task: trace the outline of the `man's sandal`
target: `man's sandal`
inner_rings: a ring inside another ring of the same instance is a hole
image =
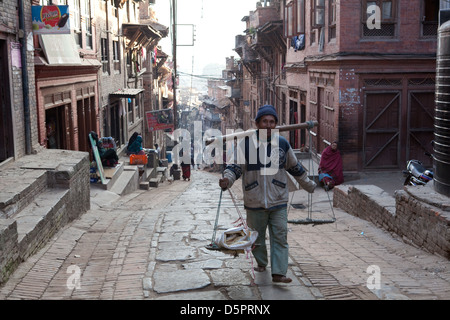
[[[258,272],[263,272],[267,269],[263,266],[256,266],[258,267],[254,267],[254,270]]]
[[[272,280],[273,282],[284,283],[288,283],[292,282],[292,279],[285,276],[279,275],[274,275],[272,276]]]

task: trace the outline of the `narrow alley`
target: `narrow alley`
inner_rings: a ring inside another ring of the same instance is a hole
[[[225,252],[205,249],[211,241],[219,201],[218,174],[194,169],[191,181],[166,182],[147,191],[139,190],[122,197],[101,189],[91,189],[91,209],[56,234],[44,248],[21,264],[0,291],[0,299],[75,299],[90,300],[97,299],[120,300],[124,299],[153,300],[259,300],[397,300],[450,299],[450,265],[448,260],[409,245],[369,223],[330,206],[328,195],[320,188],[312,196],[312,213],[318,220],[336,216],[336,223],[315,225],[289,223],[290,258],[288,275],[294,280],[291,284],[272,284],[269,269],[263,273],[252,272],[252,258],[244,254],[235,255]],[[229,193],[224,193],[218,223],[218,233],[231,226],[239,216]],[[287,219],[303,219],[306,214],[306,210],[290,207]],[[295,191],[291,198],[291,203],[305,203],[304,191]],[[232,190],[239,208],[241,204],[240,185],[236,184]]]

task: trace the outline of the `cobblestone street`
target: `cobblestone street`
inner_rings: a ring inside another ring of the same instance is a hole
[[[359,300],[392,299],[450,299],[450,265],[448,260],[416,248],[360,219],[332,207],[324,190],[317,188],[312,198],[312,216],[318,219],[328,219],[335,215],[336,223],[318,225],[289,223],[290,261],[288,275],[294,279],[291,284],[272,284],[270,270],[252,273],[252,259],[244,254],[234,255],[224,252],[205,249],[211,240],[220,192],[217,181],[220,175],[193,169],[191,181],[166,182],[148,191],[140,190],[123,197],[100,189],[91,188],[91,209],[58,233],[45,247],[20,265],[0,291],[0,299],[90,299],[239,300],[317,300],[352,299]],[[224,192],[219,221],[219,232],[233,226],[233,222],[239,217],[229,192]],[[293,220],[306,218],[306,210],[289,207],[288,218]],[[308,204],[305,191],[295,191],[290,202]],[[242,200],[239,182],[231,189],[240,207]],[[380,279],[379,285],[369,290],[371,279]]]

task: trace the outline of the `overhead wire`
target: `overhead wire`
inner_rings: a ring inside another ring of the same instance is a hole
[[[224,81],[237,80],[236,78],[234,79],[229,79],[212,75],[198,75],[180,71],[176,71],[180,76],[193,77],[208,80],[216,80],[220,81],[220,80]],[[267,76],[260,76],[262,77],[258,77],[250,79],[238,79],[239,81],[243,81],[266,80],[275,81],[277,77]]]
[[[356,56],[354,55],[377,57],[385,59],[392,58],[393,56],[413,58],[432,58],[436,56],[436,54],[424,54],[402,53],[398,53],[394,54],[390,53],[381,53],[359,52],[337,52],[339,53],[326,54],[318,56],[306,56],[301,63],[307,63],[309,67],[321,62],[322,62],[326,59],[347,56]],[[230,80],[236,80],[234,79],[229,79],[221,77],[214,75],[196,75],[196,74],[179,71],[177,73],[182,76],[186,76],[209,80],[221,80],[225,81]],[[264,75],[253,77],[246,79],[242,78],[237,79],[240,81],[259,81],[257,80],[268,81],[274,83],[278,79],[280,75],[279,74],[271,76],[264,76]]]

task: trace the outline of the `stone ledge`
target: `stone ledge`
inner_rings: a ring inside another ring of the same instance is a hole
[[[444,195],[440,194],[434,190],[434,183],[430,182],[424,186],[405,186],[404,189],[409,195],[423,202],[438,208],[446,212],[450,212],[450,198]]]
[[[90,206],[89,153],[64,150],[49,150],[45,149],[37,154],[25,156],[5,166],[0,169],[0,176],[5,184],[0,190],[0,199],[3,204],[0,213],[7,210],[8,214],[0,214],[0,283],[6,282],[11,273],[16,269],[18,265],[46,243],[53,234],[67,223],[77,218],[88,210]]]
[[[389,232],[397,234],[406,242],[417,246],[428,251],[450,259],[450,214],[447,210],[449,199],[438,194],[432,189],[431,185],[426,188],[418,187],[405,187],[405,190],[399,190],[395,192],[395,198],[390,196],[381,189],[375,186],[353,186],[342,185],[334,187],[333,205],[342,209],[350,214],[369,221]]]

